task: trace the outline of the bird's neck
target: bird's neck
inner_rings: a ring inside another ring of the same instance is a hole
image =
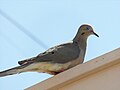
[[[87,37],[79,36],[81,37],[77,37],[73,39],[73,42],[77,43],[79,47],[81,52],[79,57],[83,59],[83,61],[85,56],[87,44]]]
[[[77,42],[80,48],[84,49],[85,50],[86,50],[87,42],[87,37],[81,36],[83,35],[77,35],[80,37],[75,37],[73,40],[73,42]]]

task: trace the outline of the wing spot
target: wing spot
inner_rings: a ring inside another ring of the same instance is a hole
[[[54,54],[54,52],[50,52],[53,54]]]
[[[41,53],[44,54],[46,54],[46,52]]]

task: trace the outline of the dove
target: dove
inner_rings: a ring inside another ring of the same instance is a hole
[[[30,58],[20,61],[18,61],[19,66],[9,69],[5,70],[0,72],[0,77],[6,76],[9,75],[17,74],[25,72],[34,72],[47,73],[53,75],[54,75],[58,74],[75,66],[79,64],[82,64],[84,62],[85,52],[86,54],[87,39],[90,35],[94,35],[98,37],[99,37],[98,34],[96,34],[93,30],[93,29],[90,25],[86,24],[81,25],[78,29],[78,31],[74,38],[69,42],[58,45],[51,48],[50,48],[44,52],[34,57]]]

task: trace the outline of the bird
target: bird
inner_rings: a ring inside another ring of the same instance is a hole
[[[53,75],[56,75],[69,69],[79,64],[82,64],[84,61],[84,59],[86,51],[87,44],[87,40],[90,35],[94,35],[98,37],[99,37],[93,30],[92,26],[88,24],[82,24],[78,29],[77,33],[74,38],[70,41],[69,42],[54,46],[55,47],[50,48],[47,50],[35,56],[24,60],[18,61],[19,66],[14,67],[0,72],[0,77],[16,74],[17,74],[25,72],[36,72],[45,73]]]

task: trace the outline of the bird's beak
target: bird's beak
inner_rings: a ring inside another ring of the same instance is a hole
[[[97,35],[92,29],[91,32],[91,33],[96,36],[99,37],[98,33]]]
[[[93,31],[93,34],[98,37],[100,36]]]

